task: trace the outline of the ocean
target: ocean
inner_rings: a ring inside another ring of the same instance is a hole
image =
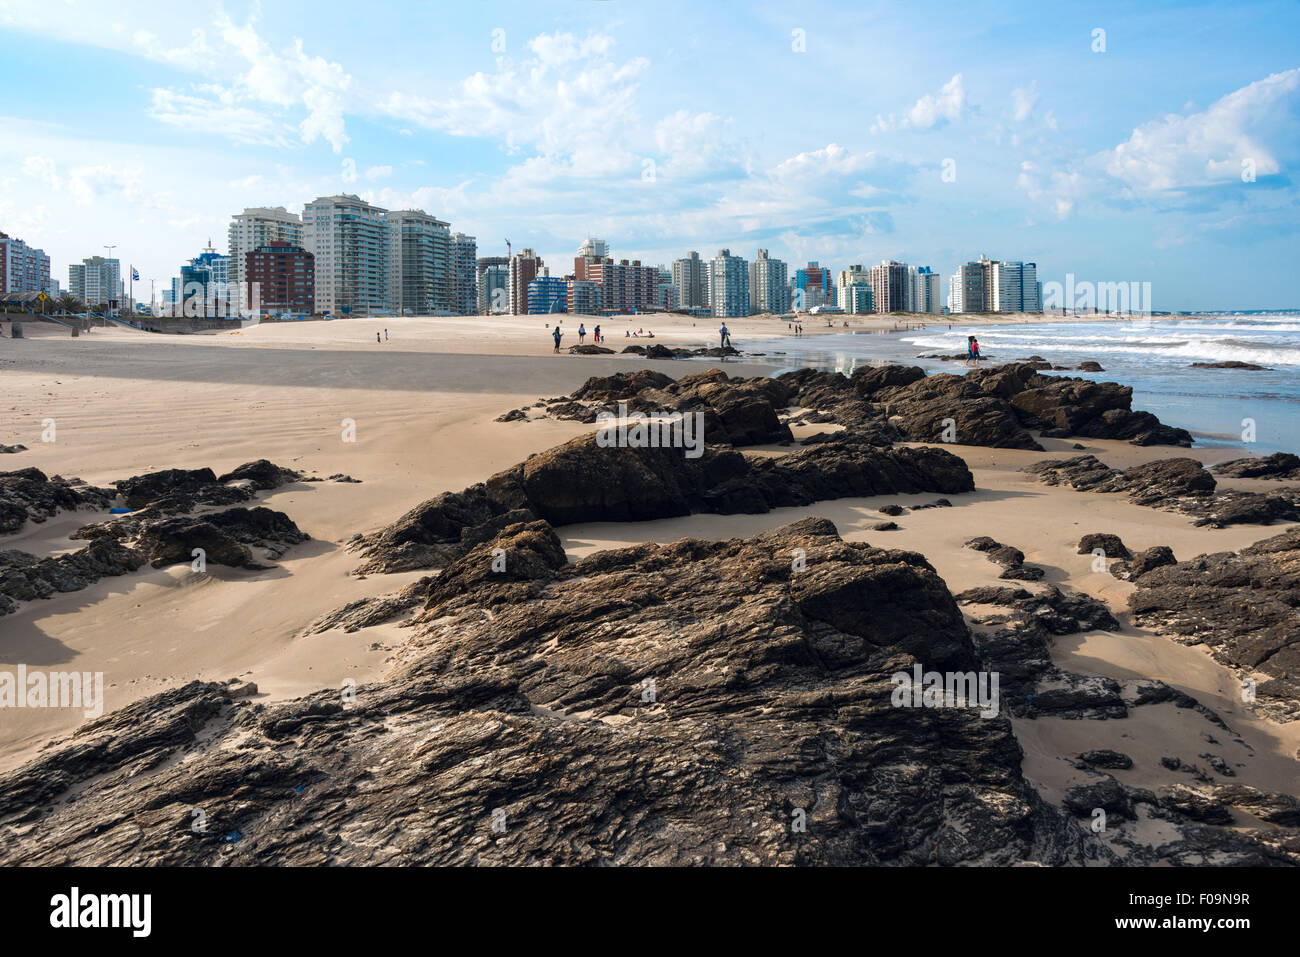
[[[850,373],[859,366],[880,360],[918,365],[930,372],[965,373],[963,362],[918,358],[923,355],[965,353],[967,335],[976,334],[986,360],[996,365],[1037,355],[1056,364],[1074,366],[1091,359],[1103,365],[1104,373],[1070,371],[1044,372],[1125,384],[1134,387],[1133,408],[1152,412],[1167,424],[1189,429],[1200,447],[1240,448],[1261,454],[1300,450],[1300,311],[1279,312],[1202,314],[1197,317],[1055,322],[951,328],[939,320],[919,330],[750,338],[736,346],[750,353],[764,353],[764,361],[781,366],[779,372],[807,366]],[[1220,362],[1233,360],[1265,366],[1267,371],[1190,368],[1193,362]]]

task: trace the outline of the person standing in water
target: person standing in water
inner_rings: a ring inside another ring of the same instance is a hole
[[[720,341],[720,348],[726,348],[730,343],[730,334],[724,320],[719,329]]]
[[[554,346],[554,353],[558,354],[560,351],[560,346],[562,335],[559,325],[557,324],[554,328],[553,332]]]

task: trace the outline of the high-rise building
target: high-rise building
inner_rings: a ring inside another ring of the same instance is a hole
[[[1007,313],[1025,312],[1036,313],[1041,311],[1035,262],[1010,262],[996,261],[991,264],[992,274],[991,281],[992,301],[988,311]]]
[[[590,315],[599,315],[603,309],[600,284],[590,280],[580,280],[575,278],[568,281],[568,296],[567,305],[569,314]]]
[[[53,296],[57,283],[52,281],[50,275],[50,260],[43,250],[31,247],[25,242],[0,232],[0,295],[25,292],[42,292]]]
[[[818,262],[809,262],[806,266],[796,270],[793,285],[795,309],[806,311],[816,306],[835,304],[835,299],[831,285],[831,278],[829,269],[820,266]]]
[[[992,262],[984,255],[977,261],[971,261],[958,267],[950,281],[949,310],[953,313],[980,313],[992,311]]]
[[[304,249],[314,254],[316,272],[315,293],[317,313],[337,316],[381,314],[391,310],[391,229],[383,209],[365,202],[355,195],[342,194],[315,199],[304,207],[303,218]]]
[[[245,281],[243,271],[247,252],[275,243],[285,243],[295,246],[303,246],[304,239],[302,218],[298,215],[287,211],[284,207],[258,207],[245,209],[242,214],[233,215],[228,233],[228,253],[230,264],[229,281],[238,283]]]
[[[568,295],[568,281],[562,278],[543,276],[531,281],[528,285],[528,314],[545,314],[567,311]]]
[[[399,315],[446,315],[454,312],[452,291],[451,238],[449,224],[417,209],[388,211],[384,216],[390,230],[390,257],[387,275],[389,287],[388,300]]]
[[[869,274],[873,295],[874,311],[879,313],[901,312],[907,308],[908,267],[899,261],[883,260],[880,264],[871,268]]]
[[[701,260],[697,251],[690,251],[685,258],[676,260],[671,264],[671,278],[673,285],[677,288],[679,308],[687,310],[708,308],[710,304],[707,287],[709,267],[706,261]]]
[[[874,312],[872,295],[862,296],[861,289],[871,290],[870,270],[859,264],[855,264],[839,272],[837,280],[837,302],[846,314],[860,314]]]
[[[477,259],[476,276],[477,300],[477,313],[482,314],[505,313],[509,307],[509,259],[505,257],[482,257]]]
[[[907,311],[930,314],[939,314],[942,310],[940,276],[927,266],[909,267],[908,278],[908,301],[906,307]]]
[[[314,255],[301,247],[282,242],[273,242],[245,254],[245,266],[244,307],[262,314],[288,313],[311,313],[315,307]]]
[[[181,266],[179,282],[173,281],[173,289],[179,292],[175,301],[182,304],[192,302],[190,315],[224,315],[238,310],[246,295],[230,295],[231,287],[229,277],[231,266],[229,257],[216,251],[210,241],[204,251]]]
[[[93,256],[69,267],[69,293],[76,298],[91,307],[107,303],[112,308],[120,308],[124,300],[124,291],[120,276],[120,262],[115,258]]]
[[[747,316],[751,313],[748,263],[741,257],[732,255],[729,249],[720,249],[710,264],[710,305],[713,316],[730,318]]]
[[[477,310],[477,243],[475,237],[457,232],[451,235],[451,312],[461,315],[473,315]]]
[[[788,311],[790,294],[787,282],[787,265],[783,260],[769,258],[767,249],[758,249],[755,260],[749,264],[749,293],[751,310],[756,313],[762,312],[780,314]]]
[[[541,272],[543,261],[532,248],[525,248],[511,257],[509,265],[509,310],[512,315],[528,314],[527,292],[528,286]]]

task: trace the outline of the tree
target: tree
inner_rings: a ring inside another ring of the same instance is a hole
[[[66,314],[81,313],[86,311],[85,304],[70,293],[63,293],[57,301],[56,306],[58,311]]]

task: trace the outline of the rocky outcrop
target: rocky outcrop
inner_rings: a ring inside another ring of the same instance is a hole
[[[17,610],[17,602],[48,598],[58,593],[80,590],[104,577],[119,576],[136,570],[145,563],[145,557],[136,550],[109,539],[95,541],[75,552],[49,557],[40,557],[16,550],[0,550],[0,615]]]
[[[862,368],[854,372],[849,390],[834,386],[824,373],[801,370],[778,377],[796,389],[791,399],[802,406],[833,412],[839,422],[848,426],[859,413],[853,402],[877,403],[908,438],[915,441],[954,441],[959,444],[1042,450],[1029,430],[1036,429],[1054,437],[1077,436],[1128,440],[1139,445],[1165,444],[1186,446],[1192,443],[1191,433],[1162,425],[1154,415],[1131,410],[1132,388],[1113,383],[1039,374],[1038,368],[1050,366],[1044,361],[1030,361],[972,370],[964,375],[939,374],[928,376],[918,367],[888,366]],[[851,413],[850,418],[840,419],[837,410],[842,403]]]
[[[914,667],[974,670],[976,658],[960,613],[931,567],[919,555],[841,541],[828,521],[812,518],[748,540],[647,544],[557,564],[544,525],[515,526],[464,554],[447,572],[389,681],[272,705],[234,699],[225,685],[193,683],[109,714],[0,780],[0,862],[7,864],[1011,864],[1079,864],[1094,854],[1087,830],[1041,800],[1020,774],[1021,752],[1005,717],[981,717],[977,707],[895,707],[891,677]],[[484,602],[494,549],[537,555],[501,588],[527,589],[528,601]],[[802,572],[790,560],[798,548],[808,556]],[[206,827],[189,826],[201,809]]]
[[[1195,362],[1191,364],[1190,368],[1223,369],[1231,369],[1253,371],[1272,371],[1265,367],[1257,364],[1235,360],[1208,363],[1204,362]]]
[[[1069,459],[1040,461],[1023,469],[1049,485],[1064,485],[1083,491],[1126,492],[1136,504],[1189,514],[1198,526],[1224,527],[1235,524],[1270,524],[1275,521],[1300,521],[1300,488],[1286,487],[1264,493],[1219,488],[1213,475],[1194,459],[1178,458],[1156,460],[1121,471],[1104,465],[1094,455],[1082,455]]]
[[[62,511],[71,511],[84,508],[101,509],[108,508],[114,495],[111,490],[91,486],[74,479],[68,480],[58,476],[49,477],[35,467],[14,471],[0,472],[0,534],[8,534],[19,531],[29,521],[40,523]]]
[[[1169,547],[1160,545],[1135,553],[1126,560],[1108,562],[1108,569],[1112,576],[1125,581],[1138,577],[1155,568],[1176,564],[1177,560]]]
[[[0,444],[0,454],[13,454],[28,450],[27,447],[21,444],[11,445]]]
[[[1137,587],[1127,599],[1136,621],[1185,644],[1204,644],[1216,660],[1237,670],[1243,679],[1258,678],[1253,688],[1257,706],[1271,716],[1286,720],[1300,718],[1300,527],[1234,552],[1215,553],[1150,570],[1134,579]]]
[[[1037,581],[1043,579],[1045,572],[1040,566],[1026,565],[1024,561],[1025,557],[1022,551],[1012,546],[1005,545],[987,536],[981,536],[964,542],[964,546],[984,553],[989,560],[1001,566],[1003,570],[999,577],[1003,579],[1014,580]]]
[[[1219,475],[1239,478],[1262,479],[1285,481],[1300,481],[1300,456],[1290,453],[1280,452],[1266,456],[1235,459],[1212,467],[1211,471]]]
[[[719,369],[686,375],[675,381],[663,374],[646,370],[591,378],[571,395],[542,400],[550,417],[595,423],[602,412],[616,417],[622,405],[630,415],[699,414],[702,418],[704,439],[711,445],[745,445],[792,442],[790,429],[779,420],[778,412],[786,403],[788,390],[771,379],[760,377],[746,379],[730,377]]]
[[[1077,554],[1083,555],[1092,553],[1099,548],[1103,555],[1108,558],[1127,559],[1131,557],[1131,553],[1118,536],[1108,533],[1090,533],[1082,537],[1078,545]]]
[[[848,440],[831,441],[777,457],[747,456],[733,450],[704,449],[700,458],[688,458],[680,448],[601,447],[591,433],[535,456],[461,492],[445,493],[416,507],[380,532],[354,540],[349,546],[362,551],[367,559],[356,571],[363,574],[440,567],[509,524],[541,518],[555,525],[602,521],[641,521],[705,512],[725,514],[768,512],[773,508],[803,506],[827,499],[921,492],[955,493],[974,490],[972,475],[960,459],[941,449],[881,449]]]

